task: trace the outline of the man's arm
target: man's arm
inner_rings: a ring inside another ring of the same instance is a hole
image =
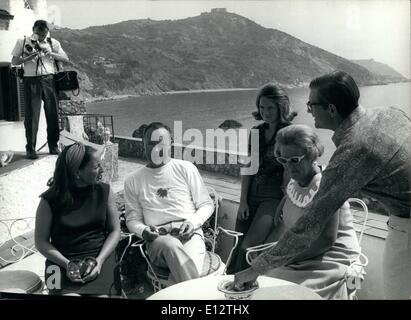
[[[337,238],[339,225],[340,215],[340,209],[335,214],[331,216],[324,228],[320,236],[313,242],[309,248],[296,256],[288,263],[294,263],[310,259],[326,253],[334,244]]]
[[[188,182],[192,197],[196,210],[196,214],[187,220],[193,224],[194,229],[200,228],[209,217],[210,217],[214,210],[214,204],[211,198],[210,198],[208,190],[204,183],[202,178],[198,170],[194,165],[190,163],[187,172],[187,182]]]
[[[269,270],[286,264],[292,261],[298,255],[302,253],[309,248],[322,232],[329,220],[335,213],[352,194],[362,188],[376,176],[382,167],[381,161],[372,153],[373,145],[360,144],[356,145],[350,145],[340,146],[333,155],[328,166],[324,172],[319,190],[311,204],[304,209],[303,214],[292,228],[285,233],[276,246],[262,254],[253,261],[252,268],[255,272],[262,274]]]
[[[18,39],[12,51],[12,59],[11,61],[12,65],[20,65],[37,57],[39,53],[35,52],[29,55],[23,53],[23,46],[24,40],[22,39]]]
[[[12,65],[20,65],[37,57],[38,55],[38,53],[36,52],[32,54],[23,58],[24,57],[13,56],[11,61]]]
[[[131,179],[126,179],[124,186],[125,210],[126,224],[129,231],[137,234],[141,238],[143,238],[143,232],[148,226],[144,224],[143,211],[137,195],[137,191],[133,189],[133,184]]]

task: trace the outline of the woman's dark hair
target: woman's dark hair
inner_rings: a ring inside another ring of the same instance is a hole
[[[341,71],[334,71],[334,72],[318,77],[312,80],[309,86],[310,89],[316,89],[321,103],[327,104],[333,104],[342,118],[346,118],[352,111],[358,107],[358,101],[360,97],[360,93],[357,84],[351,76],[345,72]]]
[[[72,145],[71,145],[64,148],[62,152],[59,154],[53,176],[48,183],[49,189],[39,196],[47,200],[55,213],[63,213],[70,210],[70,209],[73,204],[73,197],[72,192],[74,185],[74,180],[75,178],[68,168],[66,153]],[[85,152],[78,168],[81,170],[88,164],[92,156],[97,151],[90,146],[84,145]]]
[[[287,125],[291,123],[291,122],[298,113],[291,111],[289,99],[287,94],[284,89],[272,83],[268,83],[262,87],[259,91],[256,99],[256,103],[257,111],[253,112],[252,114],[256,120],[262,120],[260,112],[260,101],[262,97],[270,99],[274,101],[278,107],[280,112],[280,122]]]

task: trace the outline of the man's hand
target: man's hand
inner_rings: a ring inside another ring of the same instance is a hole
[[[186,220],[186,221],[182,222],[184,223],[180,226],[179,236],[186,237],[190,235],[194,231],[194,227],[192,223]]]
[[[142,234],[143,239],[148,242],[151,242],[155,240],[159,235],[156,228],[153,226],[149,226],[145,228]]]
[[[45,56],[51,55],[52,51],[50,48],[46,47],[44,48],[42,48],[42,53],[43,51],[44,55],[47,55]]]
[[[38,56],[38,52],[34,52],[36,53],[31,54],[26,57],[25,57],[21,60],[23,60],[23,63],[28,61],[32,60]]]
[[[243,291],[249,289],[253,285],[257,278],[258,278],[259,274],[257,273],[250,267],[251,268],[246,269],[235,274],[234,279],[234,281],[231,288],[229,288],[230,290],[239,291]]]

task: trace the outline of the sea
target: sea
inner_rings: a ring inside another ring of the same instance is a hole
[[[236,130],[238,139],[236,145],[230,145],[227,140],[226,149],[239,151],[239,145],[244,145],[247,139],[237,130],[248,129],[259,123],[252,117],[251,112],[256,111],[255,100],[258,89],[232,89],[227,90],[184,92],[180,93],[176,92],[150,96],[133,97],[123,99],[88,103],[86,107],[88,113],[99,113],[113,116],[115,135],[132,136],[133,131],[140,126],[155,121],[166,123],[173,131],[176,125],[181,125],[184,134],[189,129],[197,129],[202,133],[203,139],[196,138],[190,141],[191,134],[187,134],[183,141],[184,144],[191,144],[213,148],[217,147],[216,142],[207,141],[206,136],[207,130],[217,129],[224,120],[237,120],[242,126]],[[392,106],[402,109],[411,116],[411,82],[360,87],[360,104],[368,108],[373,108],[379,106]],[[292,109],[298,112],[298,116],[294,119],[295,123],[304,124],[314,127],[314,122],[311,114],[307,113],[306,106],[309,94],[309,88],[295,88],[286,90],[289,96]],[[320,129],[315,129],[325,147],[325,151],[320,161],[326,165],[335,149],[331,139],[332,131]]]

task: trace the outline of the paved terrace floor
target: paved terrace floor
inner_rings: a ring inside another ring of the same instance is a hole
[[[39,200],[38,195],[46,189],[46,182],[52,175],[57,156],[45,155],[41,155],[39,159],[34,161],[25,159],[20,153],[6,168],[0,168],[0,220],[9,219],[16,219],[26,217],[34,217]],[[240,196],[240,179],[236,178],[209,172],[201,171],[201,174],[206,184],[213,187],[222,197],[222,198],[231,202],[238,203]],[[0,269],[5,270],[30,270],[36,273],[44,280],[44,258],[39,253],[35,253],[18,262],[10,264],[0,260]],[[125,178],[131,173],[144,165],[144,162],[137,160],[125,158],[119,158],[119,179],[111,183],[114,192],[122,191]],[[385,240],[387,233],[387,227],[386,225],[387,217],[377,214],[371,212],[366,225],[365,234]],[[7,255],[10,256],[10,244],[1,246],[2,241],[7,241],[5,232],[0,232],[0,257]],[[19,233],[26,237],[19,240],[24,242],[26,246],[33,247],[33,232],[23,235],[28,230],[23,230]],[[363,211],[353,210],[355,221],[355,226],[359,231],[360,225],[363,221]],[[374,250],[381,251],[383,248],[374,248]],[[15,237],[19,234],[13,234]]]

